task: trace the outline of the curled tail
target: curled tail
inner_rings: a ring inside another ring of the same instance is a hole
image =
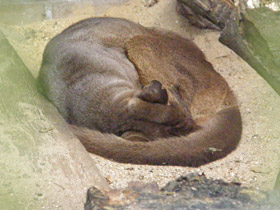
[[[234,106],[220,111],[211,119],[206,122],[201,129],[186,136],[176,137],[162,138],[155,141],[147,142],[137,142],[129,141],[112,134],[104,134],[98,131],[72,126],[73,131],[88,151],[101,156],[118,162],[125,163],[159,165],[187,166],[196,167],[220,159],[224,157],[234,150],[235,150],[240,140],[242,131],[242,125],[240,113],[238,107]]]

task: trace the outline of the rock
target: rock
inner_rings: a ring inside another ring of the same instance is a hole
[[[175,209],[222,209],[227,210],[234,209],[245,210],[249,209],[268,210],[266,209],[274,210],[278,209],[278,204],[269,200],[263,200],[264,204],[255,201],[250,195],[258,195],[258,198],[266,199],[266,196],[260,196],[260,193],[252,189],[251,191],[237,183],[227,183],[221,180],[206,179],[205,175],[194,174],[190,174],[179,178],[169,183],[163,188],[160,191],[154,184],[133,184],[124,189],[107,192],[106,194],[102,193],[94,187],[89,189],[87,195],[87,201],[85,205],[85,210],[102,209],[166,209],[170,210]],[[246,194],[246,190],[251,193],[250,194]],[[274,200],[278,200],[275,197]]]

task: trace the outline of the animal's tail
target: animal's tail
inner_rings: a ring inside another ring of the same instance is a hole
[[[237,106],[224,109],[219,112],[211,119],[204,124],[202,129],[190,134],[187,136],[164,138],[149,142],[137,142],[129,141],[111,134],[104,134],[98,131],[72,126],[73,131],[77,136],[88,151],[101,156],[118,162],[125,163],[159,165],[187,166],[196,167],[224,157],[234,150],[235,150],[240,140],[242,131],[242,125],[240,113]]]

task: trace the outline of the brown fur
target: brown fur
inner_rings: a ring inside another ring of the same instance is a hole
[[[39,77],[39,81],[45,94],[58,108],[64,117],[73,124],[72,129],[84,145],[88,151],[119,162],[141,164],[193,166],[198,166],[224,157],[236,148],[240,140],[242,128],[240,114],[234,95],[223,78],[215,71],[210,63],[206,61],[203,53],[192,42],[173,33],[155,29],[149,29],[126,20],[114,18],[92,18],[78,23],[68,28],[49,43],[44,54],[44,58]],[[92,69],[106,75],[106,82],[121,78],[123,82],[102,91],[96,91],[102,84],[92,76]],[[80,78],[90,78],[93,82],[89,87],[86,83],[82,83]],[[123,95],[119,94],[122,90],[124,82],[126,90]],[[102,60],[102,65],[94,60],[98,58]],[[100,53],[104,53],[104,57],[97,57]],[[117,62],[112,65],[110,58]],[[110,69],[110,73],[101,69]],[[119,99],[115,99],[117,95],[122,95]],[[171,136],[183,134],[183,136],[177,137]],[[65,85],[58,85],[62,80]],[[142,90],[139,80],[144,86]],[[153,80],[160,81],[154,84]],[[83,129],[79,126],[89,127]],[[72,57],[73,51],[77,52]],[[126,74],[129,79],[124,79]],[[106,108],[100,110],[100,106]]]

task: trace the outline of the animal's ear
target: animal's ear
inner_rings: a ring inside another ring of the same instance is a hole
[[[153,80],[150,84],[146,85],[138,95],[138,97],[142,100],[153,103],[166,104],[168,103],[168,95],[166,89],[162,88],[162,84],[158,81],[157,80]]]

